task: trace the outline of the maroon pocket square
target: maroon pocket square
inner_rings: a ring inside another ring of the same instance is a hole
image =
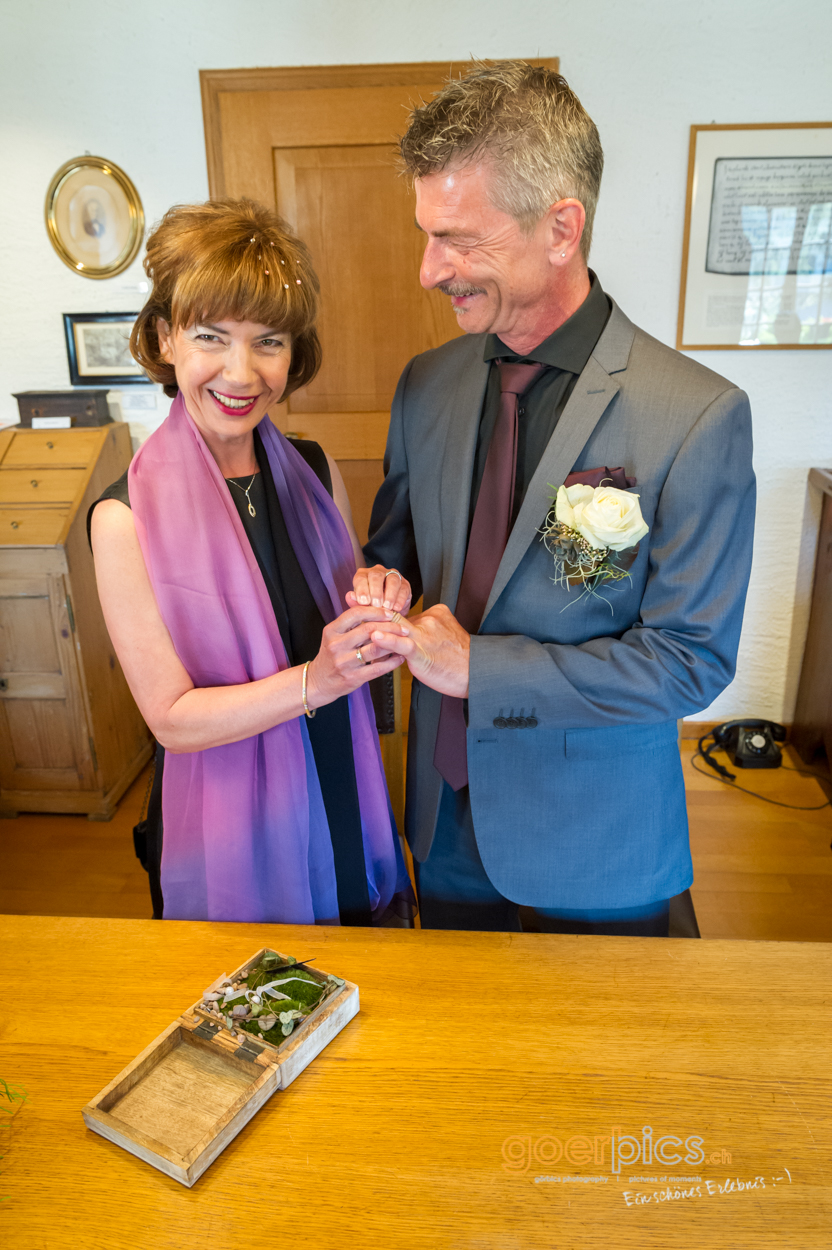
[[[564,486],[568,487],[577,484],[588,485],[595,489],[603,483],[609,484],[616,489],[625,490],[636,486],[637,480],[626,475],[623,467],[611,468],[603,467],[575,471],[569,474],[564,481]]]

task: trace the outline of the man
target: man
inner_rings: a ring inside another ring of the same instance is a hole
[[[683,780],[677,742],[676,719],[706,706],[733,677],[751,556],[754,500],[749,406],[745,395],[730,383],[639,331],[605,294],[587,262],[603,158],[596,128],[561,76],[520,61],[473,69],[413,114],[401,146],[406,167],[415,179],[418,224],[427,236],[420,282],[449,296],[465,335],[409,362],[394,400],[382,487],[375,502],[366,554],[370,565],[356,577],[357,602],[390,600],[383,581],[388,567],[400,570],[426,605],[421,616],[377,630],[364,660],[389,649],[405,657],[414,677],[409,739],[406,832],[415,857],[423,927],[517,930],[521,924],[542,931],[667,935],[668,901],[692,883]],[[561,578],[541,533],[558,486],[580,483],[593,488],[608,480],[637,494],[648,533],[620,566],[628,575],[585,594]]]

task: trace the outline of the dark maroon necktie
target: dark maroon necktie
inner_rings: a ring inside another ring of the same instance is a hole
[[[455,614],[458,621],[468,633],[477,634],[494,580],[508,540],[513,507],[517,454],[518,400],[548,366],[541,364],[523,364],[498,361],[501,391],[499,412],[492,435],[473,518]],[[443,695],[433,763],[442,776],[456,792],[468,783],[465,721],[462,699]]]

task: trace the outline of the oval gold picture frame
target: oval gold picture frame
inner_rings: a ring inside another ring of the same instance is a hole
[[[119,274],[132,263],[140,249],[144,231],[144,212],[139,194],[127,174],[111,161],[95,156],[83,156],[68,161],[57,170],[50,184],[45,201],[45,224],[52,246],[64,264],[81,276],[92,279],[105,279]]]

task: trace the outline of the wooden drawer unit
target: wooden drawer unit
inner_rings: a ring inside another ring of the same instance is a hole
[[[6,546],[51,546],[57,544],[60,540],[68,514],[68,508],[29,508],[0,505],[0,549]]]
[[[85,472],[83,468],[16,469],[0,467],[0,505],[8,503],[25,503],[37,507],[46,504],[61,503],[70,504],[76,496]]]
[[[124,471],[131,457],[129,430],[123,422],[92,430],[34,431],[17,429],[0,431],[0,816],[15,816],[19,811],[84,812],[92,819],[111,819],[117,800],[149,758],[152,742],[130,694],[111,645],[98,602],[92,558],[86,536],[86,513],[91,502]]]
[[[26,467],[40,468],[69,467],[86,468],[98,452],[101,441],[102,429],[86,430],[27,430],[14,428],[0,433],[8,441],[4,453],[0,442],[1,465],[3,469]]]

